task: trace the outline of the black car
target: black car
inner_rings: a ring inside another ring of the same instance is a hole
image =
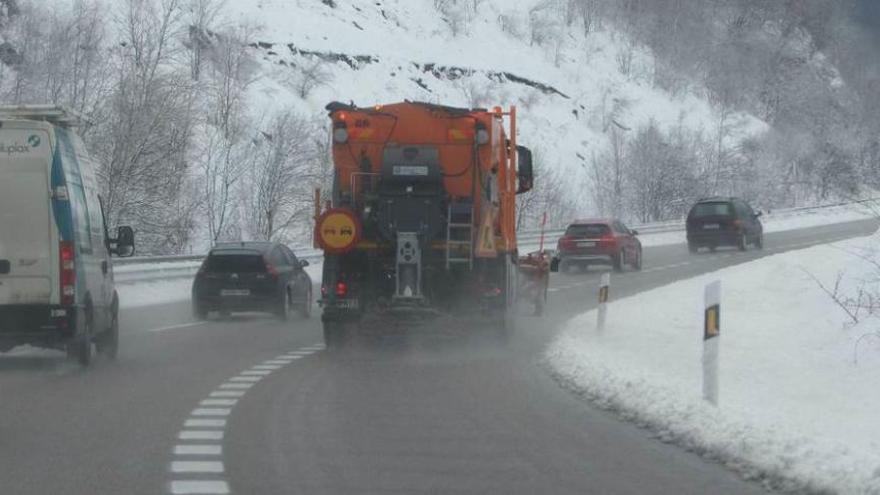
[[[744,251],[752,244],[759,249],[763,248],[763,227],[759,219],[762,213],[753,211],[750,205],[740,199],[732,197],[714,197],[700,200],[691,208],[686,221],[687,240],[690,253],[696,253],[700,247],[707,247],[712,250],[720,246],[734,246]]]
[[[209,312],[217,311],[222,314],[257,311],[274,313],[280,320],[288,320],[292,308],[305,318],[309,317],[312,303],[312,281],[303,268],[309,264],[306,260],[298,260],[292,251],[282,244],[269,242],[239,242],[216,245],[204,260],[195,278],[192,289],[193,314],[198,319],[205,319]]]

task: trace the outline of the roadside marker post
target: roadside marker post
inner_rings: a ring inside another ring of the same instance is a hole
[[[718,405],[718,389],[720,329],[720,316],[721,282],[715,281],[705,286],[704,295],[703,355],[703,398],[707,401],[716,406]]]
[[[607,310],[607,303],[609,298],[610,286],[610,273],[606,272],[601,275],[598,299],[598,304],[597,327],[600,332],[604,331],[606,322]]]

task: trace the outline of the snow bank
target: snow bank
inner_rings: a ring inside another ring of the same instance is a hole
[[[880,391],[877,380],[880,375],[880,335],[868,334],[879,326],[875,317],[856,325],[821,289],[813,277],[832,288],[840,272],[845,276],[840,290],[853,295],[862,284],[877,291],[879,268],[857,256],[868,246],[880,246],[880,234],[870,237],[781,254],[673,284],[610,304],[606,331],[600,336],[595,329],[596,314],[591,311],[573,319],[547,351],[547,362],[553,373],[568,387],[656,432],[660,439],[674,442],[717,460],[747,475],[790,490],[850,493],[880,493]],[[720,401],[718,409],[701,401],[702,295],[704,284],[716,279],[722,280],[722,326],[720,358]]]

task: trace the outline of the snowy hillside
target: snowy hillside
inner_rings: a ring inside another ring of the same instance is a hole
[[[312,0],[253,0],[230,2],[227,14],[239,22],[257,25],[252,53],[262,61],[264,75],[251,92],[256,112],[290,103],[307,115],[322,116],[325,103],[336,99],[366,105],[409,99],[457,105],[487,106],[516,104],[521,110],[519,140],[536,150],[545,167],[553,167],[574,175],[566,181],[572,194],[583,190],[591,157],[608,149],[609,127],[634,129],[652,119],[662,128],[682,127],[712,135],[719,119],[708,102],[691,94],[675,98],[651,86],[652,55],[609,28],[593,32],[587,38],[577,28],[557,25],[551,8],[534,10],[538,0],[480,2],[476,13],[462,6],[462,17],[444,20],[430,0],[410,0],[333,2]],[[735,131],[725,138],[727,146],[734,148],[742,137],[763,131],[765,124],[749,115],[734,115]],[[302,99],[298,94],[304,70],[320,70],[323,83]],[[589,193],[578,196],[582,209],[591,210]],[[547,17],[538,33],[536,16]],[[537,36],[554,37],[550,41]]]

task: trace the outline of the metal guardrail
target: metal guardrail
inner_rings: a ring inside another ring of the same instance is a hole
[[[114,260],[114,274],[117,283],[135,283],[149,281],[191,278],[197,271],[205,255],[169,255],[167,256],[149,256],[126,258]],[[767,218],[776,219],[799,215],[811,210],[822,210],[839,207],[846,207],[858,204],[875,203],[874,208],[880,208],[880,198],[869,198],[869,199],[814,206],[798,207],[767,211]],[[685,227],[684,219],[630,226],[641,234],[650,234],[683,231]],[[536,248],[542,234],[536,228],[518,232],[518,243],[525,247]],[[299,258],[313,262],[321,260],[324,252],[309,247],[292,248]],[[552,248],[557,238],[564,233],[564,229],[545,230],[545,246]]]

